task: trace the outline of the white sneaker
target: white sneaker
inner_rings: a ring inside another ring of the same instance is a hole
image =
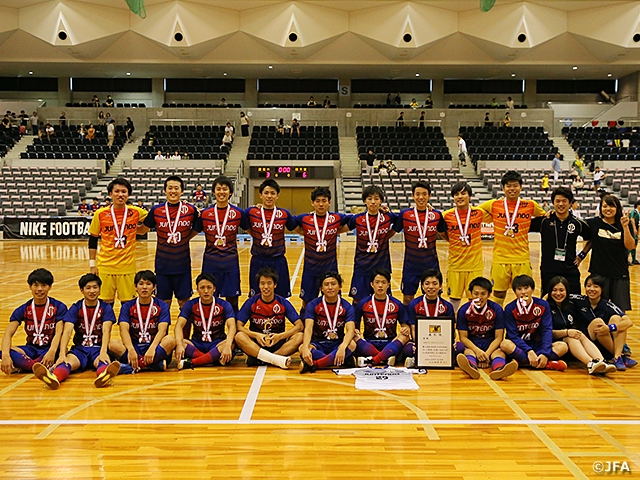
[[[362,368],[365,367],[372,365],[373,362],[372,357],[358,357],[357,363],[358,367]]]
[[[413,357],[407,357],[404,364],[405,368],[415,368],[415,358]]]
[[[603,360],[599,359],[594,359],[587,364],[588,373],[591,375],[605,372],[607,367],[605,362]]]
[[[608,362],[605,361],[605,368],[604,373],[607,374],[614,372],[618,371],[617,370],[616,366],[612,363]]]
[[[387,365],[391,367],[394,367],[396,363],[396,356],[392,356],[387,359]]]

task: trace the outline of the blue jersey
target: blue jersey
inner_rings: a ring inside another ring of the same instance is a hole
[[[329,213],[324,216],[317,216],[318,232],[316,232],[313,213],[307,213],[294,217],[296,222],[303,230],[305,249],[304,266],[305,272],[315,274],[321,274],[328,271],[338,271],[337,258],[337,241],[339,234],[339,230],[348,220],[352,216],[339,213]],[[324,242],[319,242],[324,228],[327,221]]]
[[[401,211],[396,223],[396,229],[404,231],[405,246],[404,261],[404,269],[421,274],[425,269],[432,268],[439,270],[439,265],[436,248],[436,240],[438,232],[447,232],[447,227],[441,212],[437,210],[429,210],[428,215],[428,221],[426,229],[426,241],[421,240],[419,229],[424,230],[425,217],[427,213],[426,209],[422,211],[418,210],[418,219],[413,208],[409,208]]]
[[[157,247],[155,261],[155,270],[157,274],[170,275],[191,272],[191,260],[189,242],[191,231],[198,216],[198,210],[191,204],[184,202],[177,204],[172,204],[165,202],[158,205],[153,206],[144,221],[144,225],[150,228],[155,228],[157,233]],[[180,216],[177,227],[174,226],[177,219],[178,209],[180,207]],[[166,215],[165,205],[168,205],[169,216]],[[175,235],[170,231],[175,228]]]
[[[384,319],[384,313],[386,300],[379,300],[372,296],[368,296],[360,301],[355,308],[355,314],[356,328],[359,328],[361,319],[364,323],[364,327],[362,331],[363,337],[368,340],[373,339],[381,340],[386,339],[392,340],[397,336],[397,324],[407,324],[406,312],[406,308],[399,300],[392,296],[389,296],[386,319]],[[377,324],[379,319],[380,325]]]
[[[237,243],[237,235],[240,228],[249,229],[249,219],[243,210],[233,205],[229,205],[229,211],[227,215],[227,208],[218,208],[216,204],[203,210],[194,227],[195,231],[203,231],[206,239],[206,245],[203,260],[202,272],[226,271],[239,269]],[[223,230],[225,215],[228,218]],[[218,218],[216,223],[216,211]]]
[[[202,313],[200,310],[200,305],[199,298],[195,298],[184,304],[180,312],[180,317],[185,318],[188,324],[193,324],[192,340],[200,342],[210,342],[214,340],[226,338],[225,329],[226,320],[236,317],[231,304],[221,299],[217,298],[211,319],[211,323],[207,325],[213,304],[213,302],[208,304],[202,304]]]
[[[354,274],[365,274],[370,272],[377,268],[384,268],[391,271],[391,266],[389,248],[389,240],[394,232],[394,226],[397,219],[396,215],[392,212],[386,213],[379,212],[379,215],[372,215],[366,212],[348,218],[347,225],[351,230],[355,229],[356,237],[356,245],[354,261]],[[376,235],[375,228],[378,223],[378,216],[380,220],[377,233]],[[369,237],[369,230],[371,233],[371,240]]]
[[[407,307],[407,311],[409,323],[415,325],[417,317],[448,317],[455,318],[453,305],[439,296],[438,299],[430,300],[424,295],[413,299]]]
[[[85,318],[82,306],[84,300],[79,300],[70,307],[64,319],[65,323],[70,323],[74,325],[73,345],[89,347],[102,345],[102,335],[104,322],[116,322],[115,314],[111,305],[103,301],[98,300],[98,305],[94,306],[86,306],[87,315],[85,320]],[[98,309],[95,323],[91,331],[91,326],[96,309]],[[91,332],[86,331],[88,325]]]
[[[286,253],[285,240],[285,228],[289,230],[294,230],[297,226],[296,222],[292,216],[287,210],[279,208],[275,209],[264,209],[265,222],[262,221],[261,209],[256,207],[250,207],[244,212],[248,215],[250,223],[250,233],[253,239],[251,253],[253,256],[266,257],[277,257],[282,256]],[[272,227],[270,239],[267,233],[274,211],[276,216]]]
[[[49,305],[45,313],[46,303],[42,305],[35,305],[33,300],[28,301],[14,310],[10,318],[10,322],[17,321],[19,324],[24,322],[24,328],[26,335],[26,344],[40,347],[49,346],[55,334],[56,322],[63,321],[68,309],[65,304],[53,298],[48,297]],[[44,315],[44,323],[42,321]]]
[[[533,304],[528,312],[521,312],[518,308],[518,300],[514,300],[505,307],[504,312],[507,337],[510,340],[518,347],[526,353],[533,350],[532,346],[536,346],[537,349],[535,353],[544,355],[548,357],[552,351],[552,319],[551,310],[549,304],[544,300],[534,297]]]
[[[167,327],[171,323],[170,310],[167,304],[163,301],[157,298],[153,297],[153,305],[148,325],[145,326],[150,304],[144,305],[140,304],[140,312],[138,313],[136,299],[126,302],[122,305],[119,316],[119,323],[127,323],[131,326],[129,331],[133,345],[141,343],[151,343],[158,332],[159,323],[167,323]]]
[[[339,296],[339,302],[331,303],[327,302],[327,312],[322,301],[324,297],[318,297],[307,304],[305,312],[305,319],[312,319],[314,322],[312,340],[317,341],[323,341],[342,340],[344,337],[344,329],[346,322],[355,322],[355,314],[353,306],[346,300]],[[332,329],[330,324],[333,320],[336,313],[336,308],[339,308],[338,315],[334,328]],[[336,336],[332,336],[332,330]]]
[[[244,324],[249,320],[249,330],[266,334],[273,333],[281,333],[285,331],[285,319],[287,319],[293,324],[300,319],[299,314],[287,299],[276,294],[271,302],[264,302],[261,295],[255,295],[246,301],[238,313],[237,320]]]
[[[581,317],[582,323],[587,326],[596,318],[600,318],[607,324],[609,324],[610,318],[615,315],[621,316],[626,315],[619,307],[612,302],[603,298],[602,297],[595,307],[591,306],[589,299],[586,295],[571,294],[570,297],[577,307]]]
[[[461,306],[457,314],[457,329],[463,331],[467,331],[468,338],[473,341],[475,339],[495,339],[495,330],[505,329],[504,314],[502,307],[498,304],[488,299],[486,306],[478,310],[473,302],[468,302]]]

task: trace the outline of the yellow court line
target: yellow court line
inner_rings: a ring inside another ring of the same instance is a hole
[[[30,374],[26,375],[22,378],[14,382],[10,385],[1,390],[0,391],[0,397],[16,388],[31,379],[34,375],[33,374]]]
[[[571,459],[538,425],[528,424],[528,427],[551,452],[577,479],[588,480],[588,478],[576,464]],[[521,407],[517,405],[515,401],[500,387],[496,381],[491,380],[487,374],[482,370],[480,370],[481,377],[505,402],[521,420],[532,420]]]

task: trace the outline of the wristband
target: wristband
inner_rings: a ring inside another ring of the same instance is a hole
[[[583,251],[582,251],[576,255],[581,259],[584,260],[586,256],[586,253]]]
[[[90,268],[92,268],[96,266],[96,261],[94,259],[90,259],[89,262]]]
[[[615,324],[610,324],[608,325],[610,332],[616,332],[617,330],[617,325]]]

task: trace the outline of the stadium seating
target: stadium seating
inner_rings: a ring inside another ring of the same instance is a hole
[[[222,106],[217,104],[205,103],[178,103],[172,102],[174,103],[163,103],[162,106],[164,108],[242,108],[241,104],[227,104],[226,106]]]
[[[558,150],[542,127],[529,126],[517,127],[469,127],[461,126],[458,133],[465,139],[469,153],[474,159],[479,161],[494,160],[516,161],[525,160],[552,160]]]
[[[134,155],[134,159],[154,159],[159,149],[165,156],[170,155],[177,151],[182,155],[186,153],[190,159],[202,159],[209,160],[226,159],[230,148],[220,145],[224,132],[225,125],[218,126],[202,125],[197,126],[193,125],[151,125],[149,131],[145,134],[145,138]]]
[[[308,126],[302,125],[299,133],[279,133],[275,126],[253,126],[247,157],[248,160],[330,160],[340,160],[340,152],[337,126]]]
[[[630,130],[605,127],[563,127],[562,133],[575,151],[583,157],[586,163],[591,163],[597,161],[636,160],[640,159],[640,132]],[[629,139],[630,143],[629,147],[616,146],[615,142],[616,138],[620,141],[620,146],[623,138]]]
[[[298,103],[284,104],[258,103],[258,108],[320,108],[320,109],[325,107],[320,103],[314,106],[310,106],[305,103],[303,104]],[[337,105],[331,104],[328,108],[337,108]]]
[[[489,104],[449,104],[448,109],[483,109],[487,110],[496,109],[507,109],[506,105],[502,104],[501,105],[493,106]],[[514,109],[526,109],[529,107],[525,104],[520,105],[514,105]]]
[[[359,156],[363,160],[369,148],[373,150],[378,159],[390,159],[394,161],[403,160],[451,160],[451,155],[439,126],[416,127],[374,126],[359,126],[355,129]]]
[[[13,127],[0,133],[0,158],[5,156],[10,149],[20,140],[21,136],[17,127]]]
[[[409,104],[405,104],[401,105],[393,104],[388,105],[386,104],[367,104],[357,103],[353,105],[353,108],[368,109],[373,109],[371,108],[380,109],[400,109],[411,110],[412,108]],[[434,106],[420,106],[415,109],[432,109]]]

